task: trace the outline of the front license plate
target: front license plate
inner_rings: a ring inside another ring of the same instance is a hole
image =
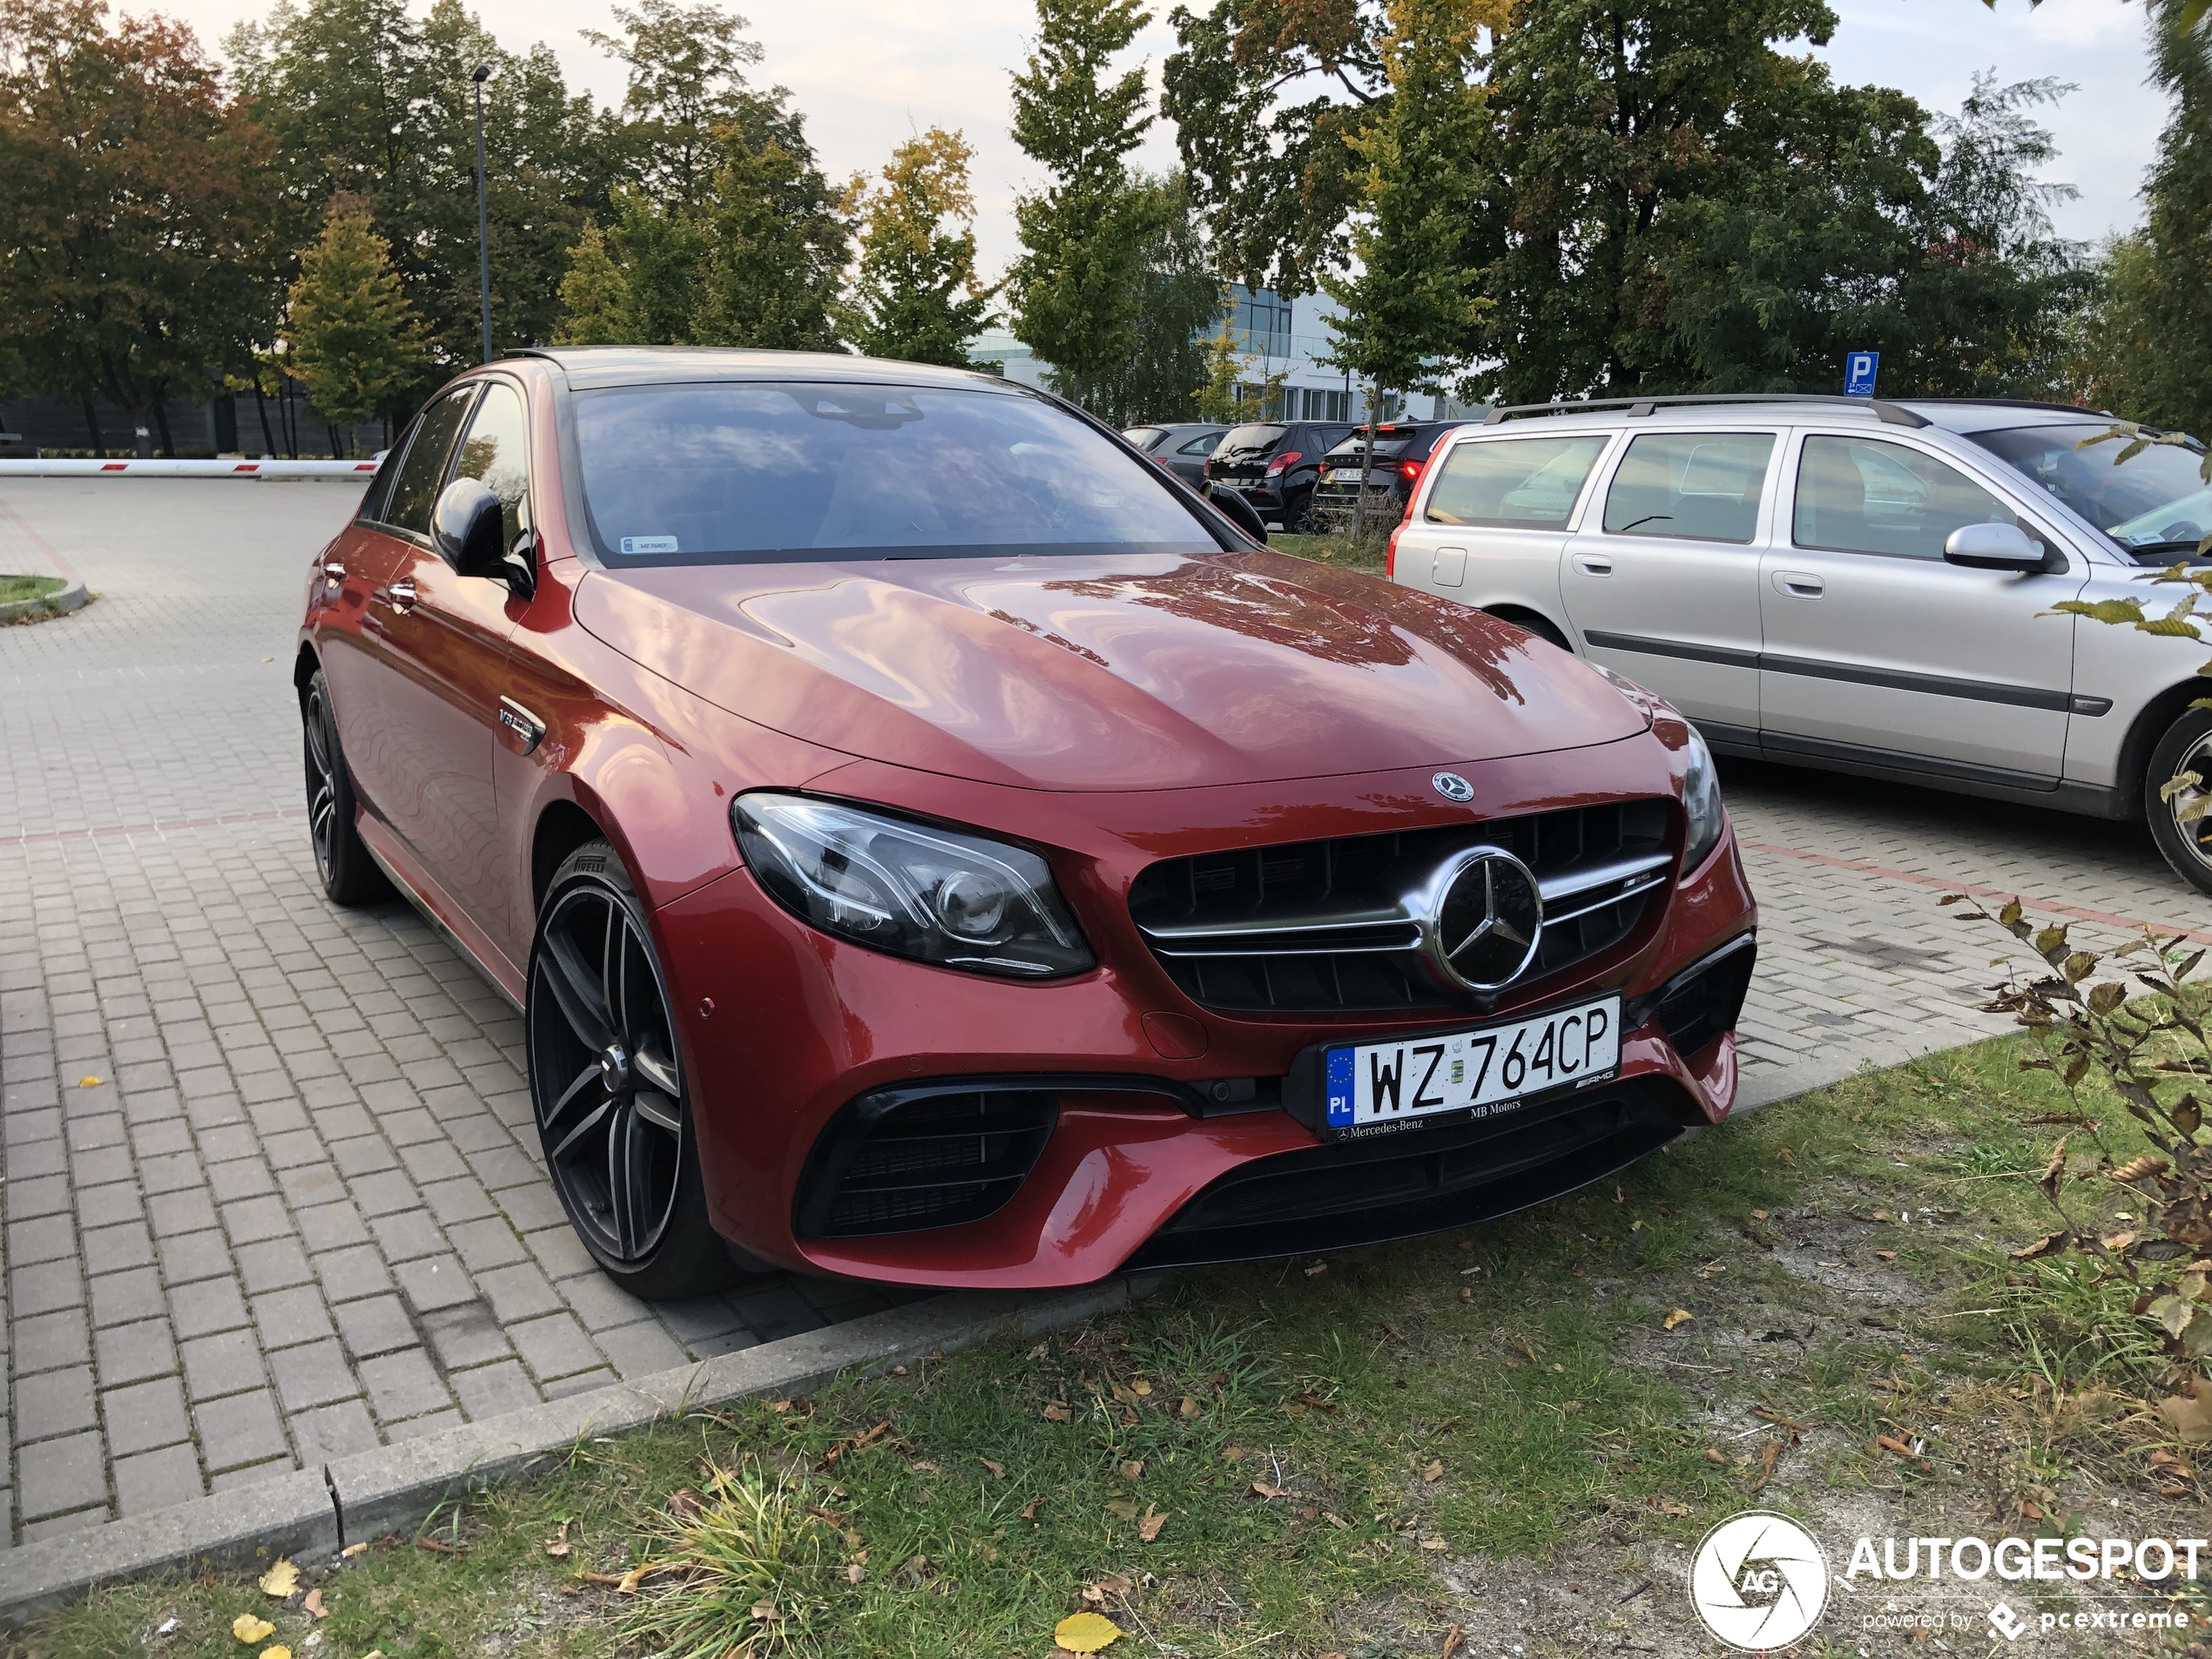
[[[1325,1123],[1331,1135],[1355,1136],[1393,1130],[1420,1120],[1455,1113],[1480,1118],[1513,1111],[1527,1099],[1564,1086],[1602,1080],[1618,1069],[1620,997],[1610,995],[1590,1002],[1550,1010],[1517,1022],[1393,1042],[1329,1049],[1325,1055]]]

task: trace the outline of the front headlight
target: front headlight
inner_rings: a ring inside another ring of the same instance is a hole
[[[1694,726],[1689,726],[1688,759],[1682,793],[1688,819],[1688,833],[1683,869],[1685,874],[1699,867],[1717,844],[1723,827],[1723,811],[1715,762],[1708,745]]]
[[[732,804],[732,827],[750,868],[772,896],[805,921],[835,936],[926,962],[1009,977],[1036,978],[1087,971],[1095,961],[1062,900],[1044,860],[1020,847],[824,799],[758,792],[739,797]]]

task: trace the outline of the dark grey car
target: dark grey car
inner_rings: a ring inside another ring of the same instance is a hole
[[[1177,476],[1196,488],[1204,482],[1204,464],[1228,428],[1218,423],[1149,423],[1123,430],[1123,436]]]

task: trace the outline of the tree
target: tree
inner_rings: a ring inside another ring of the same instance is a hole
[[[623,109],[625,118],[611,145],[628,183],[648,199],[671,207],[700,202],[725,159],[717,132],[730,125],[742,127],[754,144],[777,138],[796,152],[796,117],[786,108],[782,89],[763,95],[750,91],[742,70],[762,61],[760,45],[742,37],[748,21],[710,3],[685,5],[675,0],[642,0],[635,8],[613,7],[623,32],[618,36],[586,29],[582,36],[624,64],[630,74]]]
[[[1345,224],[1357,199],[1355,142],[1386,109],[1391,94],[1378,38],[1386,29],[1382,0],[1218,0],[1204,13],[1179,6],[1170,16],[1180,44],[1163,66],[1163,112],[1177,125],[1178,150],[1223,272],[1249,286],[1293,297],[1313,291],[1321,272],[1344,257]]]
[[[25,377],[81,401],[94,448],[105,449],[93,405],[103,395],[158,433],[165,453],[176,453],[163,404],[179,388],[205,386],[208,371],[245,364],[271,320],[270,144],[230,97],[190,30],[166,20],[125,18],[110,30],[102,0],[0,0],[0,307]]]
[[[595,222],[587,219],[577,246],[571,250],[570,268],[563,279],[560,292],[563,317],[553,337],[556,345],[583,346],[624,343],[619,310],[626,298],[625,277],[610,255],[604,237]]]
[[[2132,420],[2212,438],[2212,42],[2180,4],[2168,3],[2152,17],[2155,76],[2175,100],[2144,192],[2148,212],[2141,230],[2113,244],[2103,262],[2104,290],[2083,321],[2080,366],[2090,398]]]
[[[1376,44],[1391,96],[1372,122],[1345,141],[1362,165],[1355,178],[1359,211],[1350,238],[1351,269],[1322,277],[1322,287],[1340,307],[1331,361],[1377,389],[1435,389],[1452,363],[1470,354],[1483,301],[1474,293],[1467,234],[1481,186],[1476,167],[1483,140],[1484,95],[1476,76],[1481,30],[1497,28],[1507,15],[1507,0],[1392,0]],[[1363,446],[1361,489],[1355,501],[1353,535],[1362,534],[1373,445]]]
[[[391,408],[419,379],[425,345],[421,327],[391,266],[388,247],[374,232],[365,203],[356,197],[334,199],[320,239],[301,257],[300,276],[291,287],[285,332],[289,367],[303,383],[314,407],[333,426],[349,426]]]
[[[1226,290],[1220,301],[1224,314],[1219,328],[1204,341],[1200,354],[1204,374],[1194,398],[1200,420],[1226,423],[1263,417],[1282,393],[1290,371],[1287,368],[1263,375],[1256,383],[1245,381],[1253,359],[1239,349]],[[1256,395],[1249,398],[1239,395],[1245,388]]]
[[[708,200],[695,221],[706,250],[688,333],[693,344],[824,351],[839,349],[846,321],[840,295],[842,274],[849,259],[850,230],[841,199],[832,192],[809,152],[800,155],[772,138],[755,146],[740,127],[724,128],[725,161],[715,175]]]
[[[964,343],[989,323],[991,293],[982,289],[975,273],[974,203],[968,179],[974,152],[960,132],[935,128],[898,146],[881,174],[882,185],[860,197],[862,249],[856,287],[855,342],[871,355],[970,368]]]
[[[1157,177],[1135,176],[1135,185],[1152,198],[1153,234],[1141,250],[1132,348],[1126,361],[1101,371],[1094,385],[1091,407],[1108,421],[1124,427],[1142,421],[1188,419],[1208,376],[1206,335],[1226,309],[1226,300],[1189,196],[1187,178],[1178,171]]]
[[[1094,381],[1130,358],[1135,345],[1138,279],[1145,245],[1154,230],[1155,198],[1133,183],[1126,160],[1150,125],[1143,69],[1135,67],[1107,82],[1111,59],[1130,44],[1150,17],[1134,0],[1037,0],[1040,35],[1023,72],[1014,77],[1015,138],[1023,151],[1053,176],[1044,191],[1017,197],[1015,212],[1022,248],[1008,280],[1014,334],[1057,371],[1067,393],[1088,407]]]

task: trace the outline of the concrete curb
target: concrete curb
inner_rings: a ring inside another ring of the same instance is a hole
[[[40,597],[0,603],[0,624],[10,623],[24,617],[49,614],[57,616],[80,609],[89,602],[89,595],[82,580],[74,580],[57,592]]]
[[[364,1453],[173,1507],[0,1552],[0,1626],[12,1625],[98,1582],[276,1555],[314,1556],[416,1523],[442,1500],[487,1480],[517,1474],[587,1438],[638,1429],[661,1419],[763,1393],[792,1394],[821,1387],[847,1371],[872,1376],[899,1364],[1002,1336],[1016,1339],[1123,1308],[1151,1294],[1159,1275],[1117,1278],[1055,1294],[955,1291],[927,1301]]]

